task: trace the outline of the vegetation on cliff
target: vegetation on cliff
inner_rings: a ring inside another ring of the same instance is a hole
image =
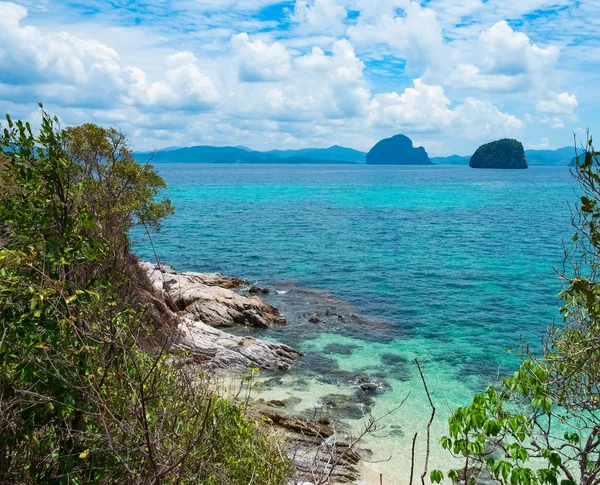
[[[589,138],[583,156],[578,157],[573,172],[581,193],[580,202],[574,213],[574,225],[577,231],[573,238],[573,246],[567,252],[564,268],[560,273],[566,285],[561,293],[563,304],[561,311],[565,322],[560,327],[551,327],[544,341],[544,351],[541,357],[530,356],[513,376],[505,379],[500,386],[488,388],[485,392],[475,395],[471,405],[457,409],[449,419],[449,435],[442,439],[441,446],[464,459],[464,468],[448,471],[448,478],[474,483],[484,469],[496,483],[517,485],[596,485],[600,483],[600,230],[597,222],[600,217],[600,162]],[[432,482],[440,482],[444,474],[438,470],[431,473]]]
[[[64,130],[45,111],[39,134],[26,123],[8,120],[0,140],[0,151],[8,160],[1,169],[0,196],[0,482],[30,484],[136,483],[283,484],[290,471],[290,462],[258,423],[246,417],[243,403],[231,402],[215,394],[205,375],[175,364],[169,349],[169,322],[161,321],[152,310],[151,284],[129,251],[128,231],[134,224],[158,228],[162,219],[173,211],[168,200],[155,200],[164,183],[151,166],[136,164],[122,133],[90,124]]]
[[[366,164],[397,165],[432,165],[432,163],[423,147],[414,147],[412,141],[404,135],[400,134],[380,141],[368,152],[366,159]]]
[[[512,139],[501,139],[480,146],[473,155],[470,160],[469,164],[471,168],[492,168],[515,169],[522,169],[527,168],[527,163],[523,146],[519,141]]]

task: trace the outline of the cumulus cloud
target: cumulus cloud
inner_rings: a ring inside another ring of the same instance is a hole
[[[351,41],[360,46],[367,46],[377,44],[383,44],[389,46],[394,54],[406,60],[408,69],[414,70],[427,68],[438,63],[445,50],[441,28],[437,21],[435,12],[414,2],[402,2],[403,7],[401,16],[396,14],[395,4],[390,2],[376,8],[364,6],[359,17],[357,24],[349,28],[347,33]]]
[[[23,6],[8,2],[0,2],[0,61],[1,83],[17,86],[35,85],[45,83],[49,85],[55,84],[79,85],[93,91],[95,97],[101,99],[119,90],[122,85],[120,74],[119,56],[114,50],[94,40],[82,39],[64,32],[45,34],[35,27],[20,25],[27,15],[27,9]],[[71,102],[78,101],[72,95],[90,99],[80,91],[74,94],[71,90],[56,87],[48,89],[65,101]]]
[[[462,56],[471,58],[466,62],[460,62],[447,79],[450,84],[459,87],[474,88],[484,90],[505,92],[527,90],[540,82],[545,82],[545,76],[554,69],[560,54],[559,48],[551,45],[543,49],[532,43],[526,34],[514,31],[506,21],[501,21],[480,33],[478,43],[469,49],[460,44]]]
[[[572,114],[578,105],[577,97],[573,94],[570,94],[566,92],[561,92],[563,93],[553,95],[550,99],[541,100],[536,104],[536,108],[539,112],[558,115],[568,115]]]
[[[26,117],[39,100],[74,124],[91,120],[106,124],[117,123],[148,146],[155,139],[157,144],[239,143],[238,136],[251,146],[348,144],[365,150],[381,137],[400,132],[422,139],[431,150],[463,152],[471,140],[518,135],[528,125],[527,134],[541,140],[549,126],[558,128],[575,119],[576,108],[585,101],[565,91],[560,82],[570,73],[556,71],[560,50],[551,43],[570,49],[565,42],[548,40],[526,22],[513,29],[503,18],[518,20],[516,16],[495,14],[505,3],[470,0],[461,3],[432,0],[425,5],[409,0],[297,0],[283,4],[274,0],[188,2],[173,19],[159,19],[152,10],[144,10],[144,25],[121,24],[101,26],[65,7],[61,12],[71,12],[71,18],[60,19],[53,10],[43,17],[44,28],[35,26],[40,17],[28,18],[25,6],[0,1],[0,111],[22,106]],[[464,17],[480,11],[480,17]],[[514,108],[522,119],[510,114]],[[165,12],[174,7],[160,6]],[[502,106],[497,104],[501,92]]]
[[[529,72],[538,72],[554,68],[561,51],[555,46],[550,46],[546,48],[540,48],[535,44],[531,44],[528,36],[521,32],[515,32],[506,21],[500,21],[489,29],[482,32],[479,39],[484,52],[484,65],[487,72],[497,74],[514,75]]]
[[[438,85],[428,85],[420,79],[415,79],[413,87],[405,89],[401,95],[395,92],[376,95],[371,103],[370,119],[372,124],[384,127],[388,126],[420,132],[444,130],[469,139],[480,139],[495,136],[508,136],[517,134],[524,126],[523,122],[514,116],[500,111],[491,103],[469,97],[461,104],[452,109],[450,100],[446,96],[442,87]]]
[[[317,32],[340,32],[344,27],[343,21],[347,18],[347,12],[345,8],[334,0],[314,0],[310,1],[300,0],[296,0],[295,7],[291,17],[292,21]]]
[[[238,70],[239,79],[244,82],[271,82],[281,80],[286,76],[290,69],[290,56],[286,48],[281,44],[277,42],[269,45],[259,39],[251,42],[248,33],[241,33],[232,37],[232,44]]]
[[[280,121],[305,121],[323,119],[336,119],[349,118],[366,115],[370,98],[370,93],[363,75],[364,64],[358,58],[351,43],[347,40],[341,40],[334,43],[329,54],[318,47],[313,48],[311,52],[302,56],[295,57],[291,63],[286,81],[271,85],[265,84],[248,88],[237,86],[232,105],[244,115],[256,118],[264,117]]]
[[[121,101],[129,105],[151,106],[166,109],[205,109],[217,101],[220,95],[211,80],[203,74],[194,55],[188,51],[176,53],[168,57],[162,79],[155,82],[148,81],[146,72],[135,66],[123,67],[116,51],[100,42],[75,36],[65,32],[44,34],[37,27],[20,25],[27,15],[27,9],[14,3],[0,2],[0,9],[4,13],[0,18],[0,81],[3,92],[12,92],[12,96],[35,96],[39,99],[70,106],[103,107],[111,109]]]
[[[128,82],[128,91],[124,98],[126,102],[165,109],[203,110],[211,107],[220,99],[220,94],[209,77],[203,74],[193,53],[185,50],[168,56],[166,64],[167,68],[163,80],[155,82],[148,82],[144,71],[134,66],[125,70],[126,78]]]

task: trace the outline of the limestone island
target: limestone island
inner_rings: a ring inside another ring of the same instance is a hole
[[[404,135],[399,134],[390,138],[384,139],[378,142],[368,153],[366,157],[366,163],[373,165],[433,165],[426,151],[423,147],[414,147],[411,139]]]
[[[472,168],[516,169],[524,169],[528,168],[524,150],[522,143],[513,139],[501,139],[480,146],[473,155],[470,160],[469,165]]]

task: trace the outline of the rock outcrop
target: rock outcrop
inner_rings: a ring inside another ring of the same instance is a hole
[[[336,484],[345,483],[356,483],[360,479],[362,455],[368,455],[368,451],[356,448],[346,434],[338,428],[341,426],[326,415],[316,415],[310,419],[276,412],[267,407],[253,406],[251,411],[255,416],[283,434],[286,439],[288,455],[293,462],[296,472],[291,483],[307,484],[320,483]],[[326,477],[326,482],[322,481]]]
[[[145,299],[152,313],[156,314],[164,322],[169,322],[169,327],[176,327],[172,332],[173,350],[181,349],[191,353],[190,361],[212,369],[247,370],[251,364],[265,370],[285,370],[294,365],[302,354],[289,346],[262,340],[247,336],[238,336],[226,333],[214,327],[230,327],[236,324],[260,327],[285,323],[278,310],[266,303],[258,296],[246,297],[236,293],[230,289],[248,284],[244,280],[226,277],[219,274],[179,273],[168,267],[149,263],[141,263],[141,267],[145,270],[154,288],[154,295],[148,295]]]
[[[216,328],[231,327],[237,325],[245,325],[262,328],[285,323],[278,310],[257,296],[247,297],[238,294],[231,290],[249,284],[244,280],[231,278],[215,273],[208,274],[187,272],[179,273],[166,266],[159,266],[148,263],[141,263],[148,275],[156,291],[175,305],[179,314],[190,320],[203,323]]]
[[[303,354],[286,345],[266,341],[247,336],[236,336],[209,326],[201,322],[184,319],[179,325],[177,334],[174,340],[175,347],[192,353],[191,362],[199,362],[198,356],[202,357],[200,362],[206,361],[207,367],[214,369],[233,369],[246,370],[250,368],[251,364],[265,370],[275,371],[290,369]]]
[[[411,139],[401,134],[379,141],[369,152],[366,157],[366,164],[393,165],[432,165],[432,163],[423,147],[414,147]]]
[[[501,139],[480,146],[470,159],[469,166],[473,168],[519,169],[524,169],[528,168],[523,146],[519,141],[512,139]]]

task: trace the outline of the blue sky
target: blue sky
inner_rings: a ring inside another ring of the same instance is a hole
[[[244,145],[257,149],[318,147],[336,144],[367,150],[379,139],[398,133],[405,133],[432,155],[469,154],[481,143],[504,137],[518,138],[528,148],[556,148],[571,144],[574,132],[582,136],[586,128],[600,134],[597,114],[600,107],[600,0],[428,0],[420,3],[408,0],[148,0],[144,2],[87,0],[85,4],[41,0],[0,2],[0,111],[34,122],[39,116],[36,107],[40,101],[66,125],[94,122],[123,129],[129,136],[136,150],[200,144]]]

